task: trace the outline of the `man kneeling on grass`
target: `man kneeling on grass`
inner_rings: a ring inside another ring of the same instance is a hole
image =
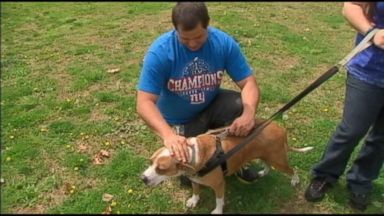
[[[237,42],[226,33],[209,25],[210,19],[206,5],[201,2],[180,2],[175,5],[172,11],[172,21],[175,29],[163,34],[153,42],[145,56],[138,86],[137,101],[137,111],[140,116],[155,133],[162,138],[164,144],[177,159],[183,162],[188,161],[189,156],[186,138],[206,132],[207,130],[230,125],[229,133],[238,136],[246,136],[253,128],[255,124],[255,114],[259,100],[259,89],[251,68],[247,62]],[[258,177],[257,171],[248,165],[239,170],[236,176],[244,182],[254,182]],[[239,92],[219,88],[225,71],[242,91]],[[180,183],[190,185],[189,179],[182,175]]]

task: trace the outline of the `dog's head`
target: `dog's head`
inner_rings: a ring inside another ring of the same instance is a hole
[[[146,185],[151,186],[155,186],[167,179],[173,177],[179,176],[185,173],[187,169],[194,169],[190,165],[181,163],[172,156],[167,148],[163,147],[155,152],[150,159],[151,165],[142,173],[141,178]]]

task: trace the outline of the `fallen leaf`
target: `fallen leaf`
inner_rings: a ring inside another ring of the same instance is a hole
[[[100,153],[101,156],[108,157],[110,156],[109,152],[105,150],[101,150]]]
[[[93,160],[93,164],[98,165],[102,164],[103,162],[103,161],[99,156],[98,154],[94,156]]]
[[[107,73],[113,73],[111,74],[115,73],[120,72],[120,69],[118,68],[111,68],[113,69],[109,69],[108,68]]]
[[[72,191],[73,191],[72,194],[74,192],[73,189],[74,190],[72,185],[70,183],[66,182],[67,183],[64,183],[65,194],[71,194],[71,190]]]
[[[84,144],[80,144],[78,147],[78,149],[80,152],[84,152],[87,148],[88,147]]]
[[[95,155],[94,155],[93,159],[93,163],[97,165],[100,164],[104,163],[103,162],[103,158],[105,157],[108,158],[110,157],[110,153],[108,151],[104,150],[100,150],[100,152]]]
[[[104,211],[103,210],[102,214],[111,214],[112,210],[112,209],[109,204]]]
[[[102,199],[104,202],[108,202],[112,200],[114,196],[110,194],[106,193],[104,193],[102,197]]]

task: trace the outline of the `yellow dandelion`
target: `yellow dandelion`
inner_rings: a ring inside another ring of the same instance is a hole
[[[112,201],[110,206],[113,207],[117,205],[117,202],[116,201]]]
[[[8,137],[11,139],[14,139],[14,136],[12,135]]]
[[[76,172],[79,168],[78,167],[74,167],[74,169]]]
[[[6,160],[6,161],[10,161],[11,159],[11,157],[7,157]]]
[[[128,190],[128,194],[130,194],[134,192],[132,191],[134,190],[130,189]]]

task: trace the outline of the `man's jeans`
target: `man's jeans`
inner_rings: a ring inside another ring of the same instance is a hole
[[[178,134],[184,135],[186,137],[190,137],[198,135],[204,133],[208,130],[230,125],[236,118],[242,114],[243,108],[241,97],[240,93],[232,90],[220,89],[220,92],[209,106],[199,114],[197,118],[187,124],[183,125],[179,125],[173,126]]]
[[[377,179],[384,160],[384,89],[368,84],[348,75],[347,82],[343,117],[336,130],[330,140],[320,162],[313,168],[312,173],[315,177],[325,177],[328,182],[334,183],[344,171],[352,152],[367,133],[366,140],[357,157],[353,163],[346,176],[348,186],[351,191],[357,193],[369,193],[372,189],[372,180]]]

